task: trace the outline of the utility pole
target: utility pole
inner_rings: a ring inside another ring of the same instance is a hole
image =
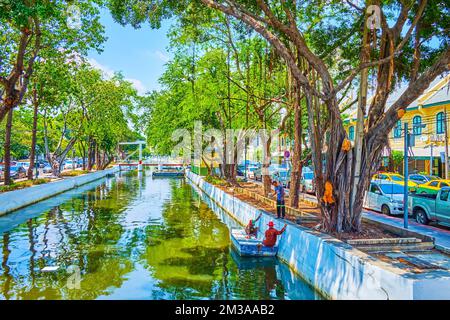
[[[444,109],[444,124],[445,144],[445,162],[444,160],[445,166],[445,179],[448,179],[449,177],[449,155],[448,144],[449,144],[447,120],[447,108],[445,104]]]
[[[403,207],[404,215],[404,228],[407,229],[408,227],[408,191],[409,193],[408,186],[408,160],[409,142],[409,138],[410,136],[408,130],[408,124],[406,121],[404,124],[404,178],[405,176],[404,185],[404,203]]]
[[[432,142],[430,144],[430,175],[433,175],[433,148],[434,146]]]

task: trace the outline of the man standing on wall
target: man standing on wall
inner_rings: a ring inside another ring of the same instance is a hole
[[[285,194],[284,189],[282,185],[276,181],[273,181],[272,183],[274,187],[274,191],[273,195],[277,194],[277,217],[279,220],[280,216],[284,219],[285,217],[285,202],[284,198]]]

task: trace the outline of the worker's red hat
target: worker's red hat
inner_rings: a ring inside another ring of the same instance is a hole
[[[273,221],[270,221],[268,224],[269,227],[273,227],[274,225]]]

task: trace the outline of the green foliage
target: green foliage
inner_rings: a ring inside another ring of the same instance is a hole
[[[72,170],[68,171],[65,171],[61,173],[61,176],[64,177],[74,177],[82,175],[89,173],[89,171],[85,170]]]
[[[392,157],[394,165],[396,168],[401,165],[403,164],[404,158],[404,153],[402,151],[398,151],[394,150],[392,152]]]
[[[214,185],[223,186],[228,185],[228,182],[224,179],[214,176],[209,175],[205,177],[205,181]]]
[[[29,180],[25,181],[15,182],[10,185],[4,185],[0,186],[0,193],[22,189],[36,185],[47,183],[51,181],[50,179],[37,179],[35,180]]]

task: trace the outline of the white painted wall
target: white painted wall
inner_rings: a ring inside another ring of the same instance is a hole
[[[285,262],[303,278],[325,296],[332,299],[450,299],[450,272],[432,272],[421,275],[408,273],[401,269],[376,259],[348,245],[325,234],[318,232],[287,222],[288,226],[285,233],[280,237],[278,257]],[[221,207],[237,220],[244,225],[251,219],[255,218],[262,212],[262,217],[259,222],[259,228],[266,231],[268,221],[273,220],[277,229],[281,229],[286,221],[274,219],[274,217],[230,195],[206,182],[200,177],[188,171],[186,177],[207,194]]]
[[[35,203],[74,188],[96,180],[119,171],[119,167],[114,167],[114,168],[87,174],[80,176],[68,178],[61,180],[18,190],[2,193],[0,193],[0,216],[13,211]]]

